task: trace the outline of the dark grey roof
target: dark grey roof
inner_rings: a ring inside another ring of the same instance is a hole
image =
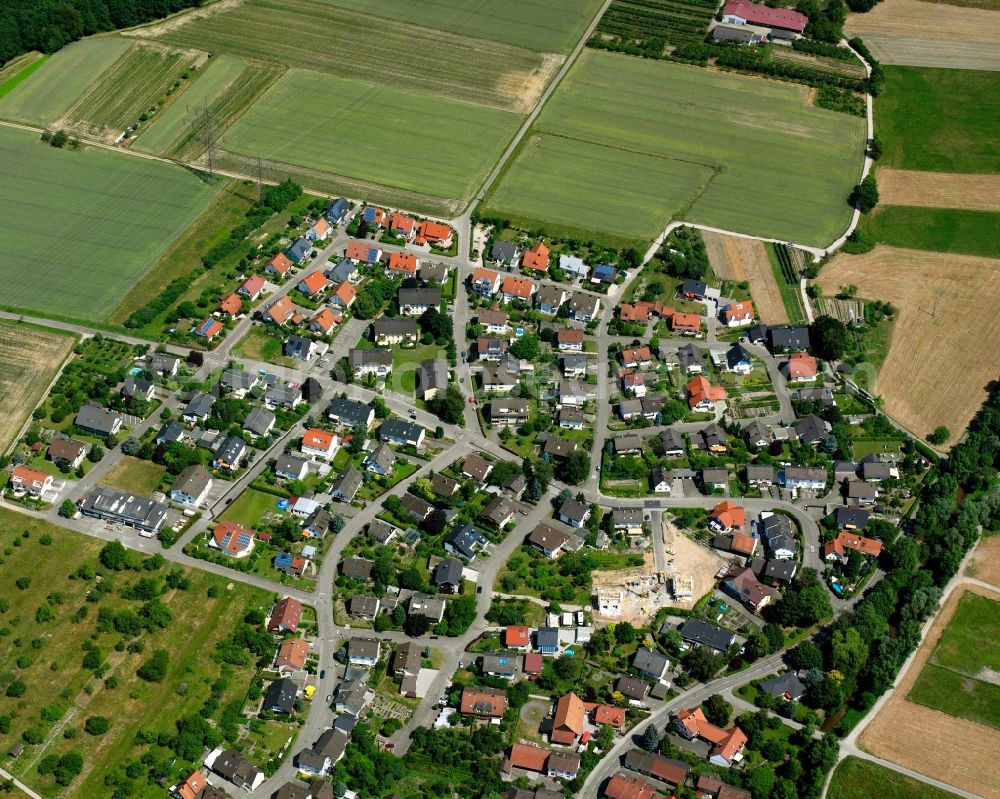
[[[417,390],[421,396],[429,391],[434,391],[446,388],[449,382],[449,371],[447,362],[440,359],[429,359],[421,362],[416,374],[417,384]]]
[[[391,448],[385,444],[381,444],[369,454],[366,460],[366,466],[376,465],[381,472],[387,473],[392,470],[395,460],[395,456]]]
[[[689,642],[703,645],[721,652],[726,652],[735,640],[735,635],[731,632],[699,619],[690,618],[685,621],[680,630],[683,639]]]
[[[771,327],[768,331],[772,351],[789,351],[806,350],[809,346],[809,328],[802,326],[785,326],[783,327]]]
[[[349,364],[353,370],[366,366],[376,366],[391,367],[393,362],[393,351],[390,349],[378,348],[353,348],[349,350],[348,358]]]
[[[167,506],[150,498],[142,497],[98,484],[88,495],[81,507],[82,514],[89,516],[116,521],[145,530],[158,531],[166,519]]]
[[[183,416],[193,416],[204,419],[209,416],[216,400],[212,395],[205,393],[196,393],[187,404],[183,412]]]
[[[805,443],[812,443],[824,440],[830,432],[830,424],[813,414],[810,414],[797,422],[794,429],[797,437]]]
[[[348,280],[352,277],[357,270],[356,264],[349,259],[344,258],[335,266],[329,269],[325,272],[325,276],[333,282],[338,283]]]
[[[402,317],[395,318],[382,318],[375,320],[372,324],[372,328],[373,336],[376,337],[382,334],[387,335],[405,335],[418,336],[418,328],[416,320],[412,318]]]
[[[558,628],[542,627],[537,629],[536,634],[536,644],[538,648],[549,647],[558,647],[559,643]]]
[[[678,361],[682,369],[687,370],[692,366],[699,366],[704,368],[705,362],[700,349],[696,347],[691,343],[687,343],[679,348],[677,352],[678,357]]]
[[[669,664],[667,657],[646,647],[640,647],[636,652],[633,659],[632,664],[639,672],[647,675],[655,679],[659,680]]]
[[[343,560],[342,565],[342,573],[347,577],[360,580],[368,580],[371,576],[374,565],[374,561],[365,558],[355,557],[350,557]]]
[[[212,480],[211,474],[201,464],[193,464],[184,468],[176,478],[171,486],[171,490],[176,491],[181,491],[195,497],[199,497]]]
[[[370,405],[357,401],[337,398],[331,401],[327,409],[327,415],[339,423],[352,426],[367,425],[374,411]]]
[[[114,432],[116,421],[121,421],[122,417],[119,413],[111,411],[99,406],[85,405],[78,413],[74,423],[79,427],[106,435]]]
[[[444,539],[442,543],[449,546],[465,558],[470,559],[474,557],[478,548],[486,544],[486,539],[473,525],[465,524],[451,532]]]
[[[224,461],[230,464],[235,464],[242,457],[246,450],[246,445],[243,439],[230,435],[225,438],[216,451],[214,457],[215,461]]]
[[[286,356],[301,360],[308,360],[312,343],[311,339],[306,338],[299,336],[293,335],[288,337],[284,344],[283,353]]]
[[[275,415],[268,409],[261,407],[254,407],[250,412],[246,418],[243,425],[243,429],[256,435],[263,435],[267,433],[273,425],[275,421]]]
[[[287,475],[295,475],[297,479],[302,472],[302,466],[309,463],[308,459],[299,455],[293,454],[282,454],[276,459],[275,466],[275,473],[280,476]]]
[[[741,345],[737,343],[726,352],[727,365],[731,369],[733,369],[742,362],[751,363],[751,356]]]
[[[425,288],[400,288],[398,292],[398,300],[400,307],[405,306],[428,306],[436,308],[440,305],[442,292],[440,288],[427,287]]]
[[[156,437],[158,442],[172,442],[181,440],[184,436],[184,428],[180,423],[172,419],[165,423],[160,429]]]
[[[396,441],[407,442],[419,440],[420,436],[424,431],[423,427],[416,423],[395,419],[384,419],[380,427],[379,431],[380,441]]]
[[[491,260],[507,262],[513,261],[517,255],[517,246],[512,242],[500,240],[494,242],[490,255]]]
[[[764,571],[764,576],[769,579],[790,582],[793,578],[798,564],[792,560],[769,560],[766,565]]]
[[[712,30],[713,39],[717,41],[732,41],[740,43],[748,44],[755,41],[755,36],[759,37],[753,30],[749,29],[745,26],[730,26],[721,24],[715,26]]]
[[[294,263],[299,263],[305,259],[313,246],[311,242],[304,237],[301,237],[288,247],[285,252],[289,259]]]
[[[707,290],[707,285],[705,282],[692,279],[685,279],[681,286],[681,292],[684,294],[693,294],[697,296],[703,296]]]
[[[659,434],[661,445],[665,452],[678,451],[684,452],[685,448],[685,443],[682,434],[674,428],[667,428]]]
[[[259,378],[255,372],[239,369],[230,368],[225,370],[220,379],[221,386],[228,391],[248,390],[254,387],[259,382]]]
[[[583,521],[589,511],[589,507],[575,499],[569,499],[560,506],[559,511],[560,515],[575,521]]]
[[[801,697],[806,692],[806,685],[801,681],[797,675],[791,672],[787,672],[763,681],[759,685],[760,689],[771,696],[780,697],[789,694],[793,699]]]
[[[448,558],[441,561],[435,568],[433,578],[435,585],[440,586],[444,585],[459,586],[462,584],[462,575],[463,569],[462,565],[459,561],[452,558]]]
[[[291,714],[294,710],[294,705],[297,694],[297,687],[293,681],[287,678],[282,678],[271,683],[265,695],[264,708],[278,712]]]
[[[857,530],[861,530],[866,527],[869,517],[869,513],[866,509],[841,506],[835,509],[835,515],[836,523],[839,528],[845,528],[850,526]]]
[[[333,495],[346,501],[350,502],[363,482],[363,476],[355,467],[351,467],[333,483],[331,491]]]

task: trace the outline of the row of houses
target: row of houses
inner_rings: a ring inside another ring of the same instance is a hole
[[[529,279],[502,273],[482,267],[474,269],[469,279],[469,287],[472,292],[483,298],[496,298],[506,304],[518,300],[527,304],[531,304],[541,313],[552,316],[556,315],[564,304],[568,307],[569,317],[580,322],[587,323],[597,318],[601,305],[598,297],[578,291],[570,291],[556,284],[546,283],[540,286]]]

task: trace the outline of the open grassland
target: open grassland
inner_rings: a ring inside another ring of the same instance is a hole
[[[496,42],[491,42],[384,18],[375,23],[371,15],[312,0],[247,0],[224,11],[199,17],[193,14],[163,23],[161,39],[175,44],[316,71],[343,78],[361,78],[371,82],[427,92],[525,113],[534,106],[562,58]],[[324,105],[324,97],[312,97],[312,104]],[[156,34],[156,26],[145,30],[143,35]],[[287,114],[295,116],[295,109],[286,109]]]
[[[1000,535],[994,534],[981,538],[966,571],[966,575],[988,583],[1000,589]]]
[[[857,284],[859,297],[891,302],[898,310],[888,355],[877,377],[876,392],[883,400],[886,412],[922,437],[940,425],[948,426],[954,444],[986,398],[988,385],[1000,374],[1000,317],[994,311],[1000,301],[1000,260],[879,246],[863,256],[839,255],[822,269],[818,281],[826,295],[835,295],[841,286]],[[948,335],[941,335],[942,324],[947,325]],[[966,320],[960,324],[951,324],[955,320]]]
[[[152,577],[163,590],[165,566],[158,571],[110,572],[100,567],[96,556],[103,542],[6,510],[0,510],[0,538],[4,554],[0,567],[0,584],[6,586],[0,623],[7,632],[0,645],[0,671],[5,691],[0,696],[0,716],[11,717],[10,732],[0,737],[5,752],[29,730],[39,733],[44,743],[26,746],[25,754],[5,766],[43,796],[92,797],[105,795],[105,777],[147,750],[134,740],[139,729],[175,735],[175,721],[183,716],[198,715],[220,677],[217,709],[245,696],[253,668],[226,666],[213,660],[214,645],[249,608],[267,609],[271,595],[200,571],[187,570],[188,590],[168,589],[158,597],[171,617],[166,627],[140,633],[135,640],[117,633],[103,614],[142,610],[143,601],[122,597],[123,590],[143,577]],[[48,755],[60,756],[74,750],[83,756],[84,772],[65,790],[54,784],[52,776],[37,773],[39,762]],[[136,675],[139,667],[156,649],[167,649],[170,664],[162,682],[145,682]],[[96,736],[84,731],[85,721],[94,715],[111,721],[109,732]],[[97,669],[84,667],[84,643],[97,646]],[[142,649],[115,651],[116,643],[142,640]],[[154,758],[171,762],[170,751],[153,745]],[[16,679],[25,687],[22,696],[12,697],[9,687]],[[94,578],[95,571],[104,572],[100,587]],[[87,575],[72,577],[82,566]],[[145,788],[144,778],[135,787]]]
[[[122,325],[134,311],[146,304],[150,298],[164,289],[173,279],[187,275],[196,269],[202,255],[228,236],[229,231],[245,219],[245,213],[256,199],[256,185],[233,180],[225,184],[216,197],[153,266],[134,285],[118,306],[107,318],[108,323]],[[163,320],[159,317],[147,327],[139,330],[139,334],[157,338],[163,327]],[[198,295],[204,287],[203,283],[215,277],[211,270],[204,270],[189,289]]]
[[[867,13],[849,15],[844,27],[848,35],[861,37],[872,52],[883,64],[986,70],[1000,70],[1000,21],[996,9],[1000,8],[997,0],[957,2],[952,5],[914,0],[884,0]],[[968,8],[954,8],[955,4]]]
[[[57,122],[56,127],[66,127],[100,140],[114,142],[128,126],[138,122],[140,115],[165,97],[166,93],[196,61],[196,55],[190,51],[184,52],[144,43],[136,44],[107,70],[102,75],[69,111],[64,119]]]
[[[251,62],[209,105],[209,116],[215,131],[221,134],[253,104],[287,70],[283,66]],[[196,159],[205,152],[204,117],[192,116],[185,126],[164,154],[187,161]]]
[[[380,17],[443,30],[453,33],[500,42],[543,52],[569,53],[601,6],[601,0],[495,0],[423,0],[419,4],[408,0],[321,0],[337,6]]]
[[[0,397],[7,398],[0,406],[0,455],[7,452],[35,408],[45,395],[50,385],[75,344],[74,336],[23,324],[0,323]]]
[[[0,128],[0,239],[5,243],[0,258],[0,305],[83,319],[102,320],[119,304],[120,300],[202,210],[216,190],[186,169],[98,149],[56,150],[38,141],[34,133]]]
[[[876,171],[881,204],[891,205],[962,209],[986,211],[1000,211],[1000,174],[987,175],[913,171],[879,167]]]
[[[140,134],[132,148],[156,154],[164,153],[194,121],[203,108],[216,102],[248,66],[245,60],[231,56],[223,55],[210,60],[193,82],[162,111],[153,120]]]
[[[702,232],[710,264],[717,277],[734,282],[748,281],[755,309],[761,321],[767,324],[784,324],[788,322],[788,317],[769,257],[764,243],[758,240],[725,235],[707,231]]]
[[[630,175],[630,190],[643,194],[667,193],[670,206],[687,189],[663,184],[663,161],[683,162],[715,173],[703,191],[689,192],[675,215],[682,219],[745,233],[824,246],[843,231],[851,215],[845,200],[861,169],[864,135],[862,119],[808,106],[804,87],[587,49],[547,103],[533,130],[602,148],[603,156],[587,168],[591,192],[582,197],[579,149],[563,147],[577,157],[549,159],[544,204],[528,190],[534,186],[531,145],[522,150],[487,204],[491,209],[507,215],[534,217],[541,224],[593,208],[598,219],[576,224],[594,231],[627,236],[653,237],[669,218],[634,220],[631,207],[623,209],[606,200],[602,187],[620,185],[619,164],[645,164],[647,175]],[[577,207],[550,210],[554,204],[570,202]]]
[[[125,456],[112,466],[100,482],[118,489],[146,496],[151,495],[157,488],[165,472],[165,468],[154,463],[130,456]]]
[[[975,594],[964,594],[909,694],[909,699],[924,706],[1000,729],[1000,622],[1000,602]]]
[[[974,584],[955,589],[945,603],[917,652],[889,699],[862,732],[858,744],[873,755],[987,799],[1000,799],[1000,785],[995,778],[995,756],[1000,749],[1000,731],[914,703],[906,698],[951,618],[962,597],[970,593],[997,599],[997,594]],[[933,734],[933,746],[915,745],[914,741],[926,741],[929,734]]]
[[[227,150],[359,179],[448,198],[469,197],[485,177],[520,124],[522,117],[509,112],[409,91],[397,87],[324,76],[314,72],[290,70],[226,133],[222,144]],[[308,108],[308,114],[289,113],[289,109]],[[322,104],[309,105],[316,97],[323,97]]]
[[[873,214],[863,222],[864,231],[875,240],[892,246],[918,248],[937,252],[958,253],[996,258],[1000,258],[1000,212],[951,209],[880,205]]]
[[[878,764],[855,757],[849,756],[839,764],[833,774],[827,794],[828,799],[869,799],[874,796],[884,799],[958,799],[957,794],[943,790]]]
[[[62,116],[100,75],[131,47],[132,42],[116,37],[96,37],[74,43],[60,50],[50,58],[28,79],[22,82],[0,100],[0,118],[46,126]]]
[[[884,153],[879,165],[914,170],[977,173],[1000,173],[1000,73],[995,72],[907,67],[886,67],[886,87],[875,103],[875,126],[883,141]]]
[[[713,166],[680,159],[656,157],[580,140],[537,133],[528,139],[488,200],[488,209],[531,227],[573,236],[605,234],[608,242],[647,240],[654,237],[670,218],[680,215],[692,198],[709,185],[715,173]]]

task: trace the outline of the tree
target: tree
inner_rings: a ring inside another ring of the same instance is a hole
[[[660,744],[661,736],[654,723],[650,723],[644,731],[640,739],[640,746],[647,751],[654,752],[658,751]]]
[[[100,445],[94,444],[91,448],[87,455],[88,460],[94,463],[100,462],[104,455],[104,449]]]
[[[59,515],[64,518],[71,518],[76,514],[77,508],[76,504],[71,499],[66,499],[61,504],[58,511]]]
[[[628,622],[622,622],[615,625],[614,632],[615,640],[620,644],[625,644],[630,643],[635,640],[636,636],[635,630],[632,624]]]
[[[584,482],[590,476],[590,457],[588,451],[581,448],[578,448],[567,457],[562,463],[559,470],[561,479],[570,484],[574,485],[578,485]]]
[[[443,339],[449,341],[453,339],[453,323],[451,317],[440,313],[438,309],[434,308],[428,308],[418,319],[418,324],[421,330],[431,335],[434,340],[439,340]]]
[[[850,195],[848,200],[849,204],[866,214],[873,210],[879,202],[879,196],[877,184],[874,174],[870,173],[860,183],[855,186]]]
[[[712,678],[723,665],[722,658],[713,654],[706,647],[698,647],[689,651],[683,658],[683,663],[687,672],[695,681],[706,682]]]
[[[934,445],[939,445],[945,443],[950,437],[950,431],[948,427],[942,425],[935,428],[927,437],[928,442]]]
[[[822,669],[823,665],[823,658],[822,651],[810,640],[806,640],[788,652],[787,657],[788,663],[791,668],[798,670],[807,671],[811,669]]]
[[[523,360],[532,361],[538,358],[540,354],[540,347],[539,338],[535,335],[524,335],[513,342],[510,346],[510,350],[511,354],[518,358]]]
[[[167,651],[163,649],[159,649],[154,652],[152,656],[143,663],[137,671],[137,675],[142,679],[148,682],[161,682],[166,676],[169,666],[169,656]]]
[[[423,635],[430,629],[431,623],[430,619],[424,616],[416,614],[409,614],[406,618],[403,627],[406,634],[412,637],[419,637]]]
[[[110,728],[110,721],[107,717],[99,716],[90,716],[85,723],[85,731],[92,736],[101,736],[108,732]]]
[[[840,360],[851,344],[850,334],[845,324],[838,319],[825,315],[821,315],[809,327],[811,346],[816,355],[825,360],[830,361]]]
[[[883,153],[883,146],[880,138],[877,134],[870,140],[868,149],[869,155],[874,162],[880,159]]]
[[[821,583],[815,570],[807,568],[802,570],[794,582],[775,606],[772,614],[777,622],[786,627],[796,626],[807,627],[832,614],[828,590]]]
[[[445,392],[435,397],[429,404],[430,409],[443,421],[450,424],[458,424],[463,418],[465,401],[464,397],[457,387],[450,384]]]
[[[706,699],[702,706],[703,711],[709,722],[719,727],[727,727],[731,718],[733,707],[718,694],[713,694]]]
[[[127,549],[118,541],[110,541],[102,549],[99,555],[99,559],[102,565],[114,571],[121,571],[129,568],[129,557]]]
[[[447,636],[457,636],[466,632],[476,617],[476,603],[473,596],[460,596],[446,603],[444,618],[447,628]]]

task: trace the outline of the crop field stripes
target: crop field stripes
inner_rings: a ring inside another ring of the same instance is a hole
[[[232,126],[287,70],[286,66],[252,61],[208,107],[208,116],[219,135]],[[164,151],[164,155],[181,160],[197,160],[205,153],[204,136],[205,116],[195,117]]]
[[[113,141],[131,124],[137,121],[140,115],[163,97],[166,92],[193,63],[196,57],[195,52],[183,52],[154,45],[136,44],[105,72],[91,88],[67,113],[64,120],[67,127],[85,132],[93,137]]]
[[[719,0],[613,0],[600,22],[595,32],[595,38],[605,34],[625,40],[645,40],[651,37],[662,39],[666,43],[674,45],[699,42],[704,39],[710,21],[720,4]]]
[[[6,95],[40,68],[50,56],[39,53],[33,52],[11,61],[0,70],[0,98]]]
[[[172,28],[161,34],[161,40],[174,44],[292,66],[337,76],[407,87],[498,108],[525,113],[532,108],[564,57],[560,55],[540,53],[523,48],[455,34],[384,18],[373,24],[369,15],[310,0],[248,0],[240,6]]]

